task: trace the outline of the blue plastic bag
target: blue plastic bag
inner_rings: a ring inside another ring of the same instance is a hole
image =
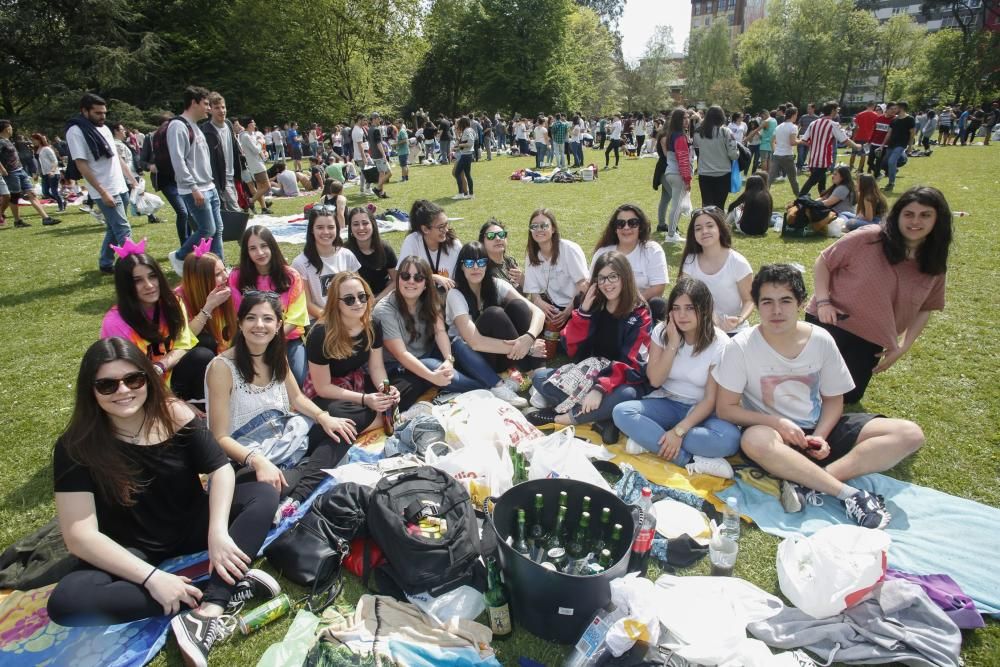
[[[742,188],[742,174],[739,167],[738,160],[733,160],[731,168],[731,178],[730,193],[736,194],[740,192]]]

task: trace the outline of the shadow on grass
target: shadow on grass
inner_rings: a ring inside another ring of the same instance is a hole
[[[73,308],[75,312],[85,315],[89,315],[102,316],[108,309],[112,305],[112,301],[105,297],[100,297],[77,303]]]
[[[46,233],[64,237],[67,236],[76,236],[84,234],[103,235],[105,231],[104,225],[90,224],[80,224],[68,226],[58,226],[46,231]]]
[[[34,472],[32,476],[24,480],[20,487],[8,491],[3,498],[3,506],[8,510],[16,508],[26,508],[35,506],[39,500],[50,497],[52,490],[52,467],[50,462]]]
[[[104,281],[105,276],[97,269],[81,273],[79,283],[62,283],[31,291],[8,294],[0,298],[0,307],[14,307],[42,300],[64,296],[75,291],[89,289],[100,286]],[[78,311],[86,313],[93,311],[87,310]],[[102,301],[107,309],[106,299]],[[110,284],[110,276],[107,282]]]

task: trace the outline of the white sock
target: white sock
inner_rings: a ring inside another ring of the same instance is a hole
[[[856,493],[860,490],[845,483],[844,483],[840,492],[836,496],[838,500],[845,501]]]

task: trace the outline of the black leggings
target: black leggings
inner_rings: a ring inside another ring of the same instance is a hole
[[[705,207],[712,205],[716,206],[724,211],[727,199],[730,192],[731,178],[730,174],[715,176],[698,175],[698,179],[702,202],[701,205]]]
[[[498,306],[492,306],[485,309],[476,320],[475,327],[482,336],[504,340],[512,340],[529,331],[533,312],[527,302],[521,299],[514,299],[502,308]],[[480,354],[492,367],[498,373],[507,370],[511,365],[511,360],[504,354],[479,352]],[[528,355],[514,363],[522,371],[537,369],[545,363],[544,359]]]
[[[377,415],[374,410],[353,401],[328,399],[316,396],[313,401],[334,416],[353,420],[359,432],[367,428],[375,419]],[[391,384],[397,388],[400,393],[400,402],[398,409],[403,412],[413,405],[426,388],[419,386],[406,376],[397,378],[390,378]],[[365,393],[374,393],[379,390],[374,384],[370,376],[366,373],[364,389]]]
[[[467,187],[465,194],[474,195],[474,191],[473,180],[471,174],[471,168],[473,157],[471,154],[460,154],[456,161],[453,173],[455,177],[459,192],[462,193],[462,175],[464,174]]]
[[[118,624],[163,615],[162,607],[143,586],[120,578],[82,562],[80,567],[63,578],[54,589],[48,601],[48,615],[53,622],[65,626],[93,626]],[[256,483],[236,485],[230,511],[229,534],[238,547],[251,558],[255,558],[270,528],[278,502],[278,492],[268,484]],[[168,558],[195,553],[206,549],[209,514],[207,494],[201,509],[192,519],[190,535],[186,541],[170,552],[147,554],[136,548],[127,548],[132,554],[149,563],[159,563]],[[214,572],[203,586],[202,603],[214,603],[225,607],[236,586],[226,583]]]
[[[216,355],[215,350],[199,344],[199,345],[187,351],[172,369],[170,383],[172,389],[177,396],[186,401],[204,402],[205,398],[205,378],[207,367]]]
[[[610,154],[614,150],[615,162],[615,166],[619,166],[619,148],[621,145],[621,141],[617,139],[610,139],[609,144],[605,152],[605,156],[606,168],[609,164]]]
[[[819,168],[811,167],[809,176],[800,191],[800,196],[807,196],[813,185],[818,185],[820,195],[826,190],[826,180],[828,168]]]
[[[855,384],[855,388],[844,395],[844,404],[858,403],[863,397],[867,387],[871,380],[873,371],[879,360],[876,355],[884,351],[882,347],[847,331],[837,326],[824,324],[816,317],[808,313],[804,316],[806,321],[823,328],[829,332],[833,338]]]

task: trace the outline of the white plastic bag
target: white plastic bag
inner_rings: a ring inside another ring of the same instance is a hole
[[[163,200],[158,196],[152,193],[145,192],[138,196],[134,204],[136,212],[140,215],[151,215],[164,206]]]
[[[689,216],[692,211],[691,191],[687,190],[684,194],[681,201],[680,208],[680,215],[685,215]]]
[[[789,537],[778,546],[776,562],[780,590],[792,604],[814,618],[825,618],[836,615],[864,599],[874,586],[884,577],[891,538],[883,531],[847,525],[834,525],[822,529],[808,537]]]
[[[826,232],[827,236],[833,238],[838,238],[842,236],[844,232],[846,221],[843,217],[838,216],[827,225]]]
[[[426,592],[413,595],[406,595],[408,601],[413,604],[443,626],[447,626],[453,618],[475,620],[486,608],[484,596],[480,591],[468,585],[464,585],[435,597]]]
[[[498,496],[512,487],[513,467],[508,450],[498,452],[492,445],[463,447],[443,456],[436,455],[432,449],[428,449],[425,454],[426,463],[449,474],[465,487],[469,494],[474,507],[481,508],[485,498],[491,495]]]
[[[658,614],[657,589],[653,582],[634,573],[610,581],[612,604],[619,610],[623,610],[626,615],[613,623],[605,638],[605,642],[613,655],[618,658],[627,651],[639,640],[655,646],[658,642],[660,631],[660,620]]]
[[[530,444],[530,456],[529,479],[566,478],[589,483],[611,492],[611,487],[589,460],[583,447],[577,445],[574,438],[575,430],[570,426],[556,433]]]
[[[526,441],[533,440],[543,437],[542,433],[526,419],[522,413],[508,403],[497,398],[485,390],[477,390],[460,394],[453,402],[434,407],[433,412],[445,428],[447,442],[457,449],[468,446],[493,445],[499,452]]]

